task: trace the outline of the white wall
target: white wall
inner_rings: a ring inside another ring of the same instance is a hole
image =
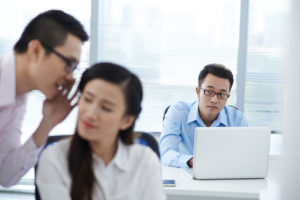
[[[292,16],[290,30],[290,41],[288,65],[286,69],[288,69],[288,73],[289,81],[287,95],[286,114],[284,120],[285,129],[284,134],[284,148],[283,167],[281,180],[281,200],[293,200],[300,199],[300,11],[300,1],[296,0],[292,0]]]

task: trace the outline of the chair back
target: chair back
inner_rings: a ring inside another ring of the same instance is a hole
[[[153,137],[150,133],[142,132],[138,132],[135,139],[135,143],[136,143],[150,147],[157,155],[160,159],[159,146],[158,148],[158,143],[154,136]]]
[[[170,107],[170,105],[168,105],[165,109],[163,115],[163,122],[165,118],[165,116],[167,112]]]

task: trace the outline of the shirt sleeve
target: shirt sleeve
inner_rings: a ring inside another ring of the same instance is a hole
[[[1,165],[0,172],[1,176],[0,177],[0,181],[1,185],[5,187],[9,187],[18,183],[18,182],[29,170],[32,167],[36,164],[37,158],[41,148],[37,148],[32,138],[30,138],[24,145],[17,148],[15,148],[8,143],[2,142],[1,141],[0,148]]]
[[[175,106],[171,106],[168,111],[166,115],[163,123],[162,132],[159,144],[160,147],[161,159],[162,164],[175,167],[179,167],[186,168],[188,167],[187,162],[187,161],[193,157],[193,155],[185,154],[179,152],[179,145],[182,141],[181,136],[181,127],[183,122],[182,121],[178,108],[175,108]]]
[[[153,153],[155,152],[146,151],[148,155],[145,155],[147,162],[147,167],[143,168],[145,169],[145,178],[146,182],[144,185],[144,191],[142,192],[143,196],[143,200],[163,200],[167,199],[163,191],[160,163],[157,156]]]
[[[62,173],[62,168],[67,167],[62,165],[65,165],[60,163],[60,159],[55,154],[54,148],[49,147],[42,153],[38,164],[36,177],[36,181],[41,199],[46,200],[56,200],[58,199],[71,200],[71,198],[69,192],[69,188],[68,188],[66,183],[63,181],[64,177],[69,176],[69,174],[67,173]]]
[[[20,129],[23,119],[25,111],[25,104],[22,104],[11,109],[2,110],[0,114],[2,122],[6,126],[2,126],[1,132],[0,145],[0,185],[7,187],[17,184],[20,179],[36,164],[37,158],[42,148],[38,148],[34,142],[33,138],[31,136],[22,146],[20,143],[21,130]],[[2,117],[6,117],[3,120]]]

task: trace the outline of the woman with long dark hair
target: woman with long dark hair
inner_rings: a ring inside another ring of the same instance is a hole
[[[46,149],[41,155],[37,172],[37,183],[42,200],[70,199],[75,200],[110,199],[126,199],[131,200],[148,199],[154,200],[165,199],[161,186],[160,165],[158,158],[149,148],[139,145],[133,143],[133,130],[135,121],[141,110],[141,103],[143,94],[141,83],[137,76],[120,66],[112,63],[98,63],[86,70],[83,74],[78,87],[81,94],[78,103],[79,107],[75,134],[71,138],[65,139]]]

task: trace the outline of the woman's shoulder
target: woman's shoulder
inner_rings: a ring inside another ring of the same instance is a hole
[[[68,158],[67,160],[68,149],[70,144],[71,138],[65,138],[56,142],[52,142],[47,145],[41,154],[41,155],[38,162],[37,171],[38,177],[37,175],[37,180],[41,180],[44,179],[48,181],[50,180],[58,183],[62,180],[63,184],[69,185],[70,181],[68,166]],[[49,177],[46,176],[48,175]],[[51,177],[54,176],[56,177]]]
[[[52,160],[50,159],[64,158],[68,155],[67,154],[70,144],[71,140],[71,137],[67,137],[69,138],[65,138],[58,140],[60,141],[56,141],[46,144],[42,153],[41,156],[46,157],[46,158]]]
[[[159,159],[155,152],[149,147],[148,147],[144,145],[138,144],[133,144],[131,145],[127,145],[128,156],[130,159],[135,161],[139,163],[149,164],[152,163],[159,163]]]

